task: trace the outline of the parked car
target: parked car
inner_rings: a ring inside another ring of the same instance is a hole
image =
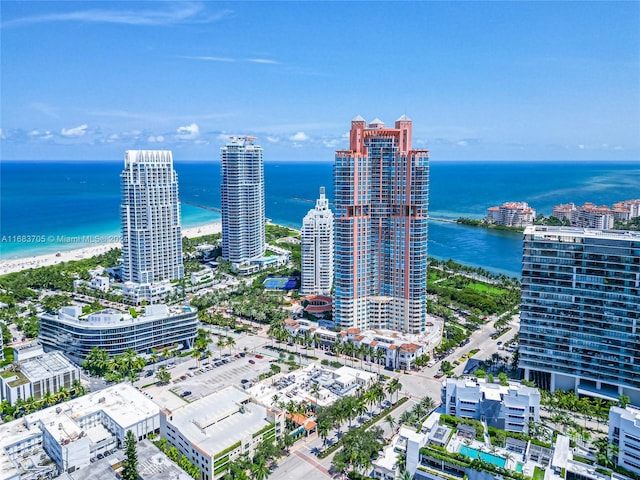
[[[255,357],[259,359],[263,359],[264,357],[264,356],[260,354],[256,354]]]
[[[187,390],[187,391],[182,392],[181,396],[184,397],[186,397],[192,394],[192,392]]]
[[[255,361],[252,359],[250,359],[249,362],[251,364],[255,364]]]

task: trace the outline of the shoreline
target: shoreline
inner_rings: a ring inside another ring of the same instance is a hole
[[[0,275],[18,272],[26,269],[50,266],[69,261],[81,260],[102,254],[114,248],[121,248],[121,242],[108,242],[95,246],[85,247],[53,253],[10,259],[0,261]],[[221,233],[222,228],[221,221],[213,222],[193,227],[183,228],[182,233],[183,237],[191,238],[219,233]]]

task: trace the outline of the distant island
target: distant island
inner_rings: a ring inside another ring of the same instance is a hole
[[[459,217],[455,222],[455,223],[463,225],[473,226],[491,229],[516,232],[523,232],[525,228],[524,226],[509,226],[497,224],[486,220],[487,219],[476,219],[463,217]]]
[[[464,217],[460,217],[454,222],[463,225],[473,226],[504,231],[523,232],[526,226],[509,226],[497,224],[483,219],[477,219]],[[559,226],[571,226],[571,222],[567,219],[560,219],[552,215],[546,217],[540,213],[531,224],[534,225]],[[623,230],[636,231],[640,230],[640,217],[634,217],[627,221],[619,220],[615,220],[611,229],[616,230]]]
[[[501,230],[522,232],[528,225],[567,226],[601,229],[628,230],[640,230],[640,199],[616,202],[612,208],[605,206],[601,206],[588,202],[581,206],[577,206],[572,203],[554,206],[552,215],[548,217],[538,213],[525,202],[506,202],[499,206],[488,207],[486,217],[482,219],[477,219],[461,217],[457,219],[456,223],[460,224]]]

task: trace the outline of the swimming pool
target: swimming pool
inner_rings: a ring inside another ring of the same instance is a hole
[[[476,449],[469,447],[465,445],[461,445],[458,452],[473,459],[479,458],[484,461],[490,463],[499,467],[504,468],[506,463],[506,459],[486,452],[482,452]]]

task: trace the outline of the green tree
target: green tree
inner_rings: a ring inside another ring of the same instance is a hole
[[[168,384],[171,380],[171,375],[170,373],[165,366],[163,366],[156,372],[155,376],[159,384],[164,385]]]
[[[123,480],[138,480],[139,477],[138,472],[138,465],[137,450],[136,446],[137,442],[132,430],[128,430],[125,436],[125,457],[122,475]]]
[[[264,480],[269,477],[270,471],[266,464],[265,459],[261,457],[258,461],[251,464],[250,469],[252,476],[251,478],[254,480]]]
[[[397,378],[393,378],[389,383],[387,386],[387,391],[391,397],[394,393],[398,392],[402,389],[402,385],[400,382]],[[396,400],[397,402],[397,397]]]
[[[108,371],[110,364],[109,355],[106,350],[96,346],[92,348],[86,357],[81,366],[91,374],[102,376]]]
[[[448,375],[453,371],[453,367],[449,361],[445,360],[441,362],[441,368],[443,373],[447,375]]]

